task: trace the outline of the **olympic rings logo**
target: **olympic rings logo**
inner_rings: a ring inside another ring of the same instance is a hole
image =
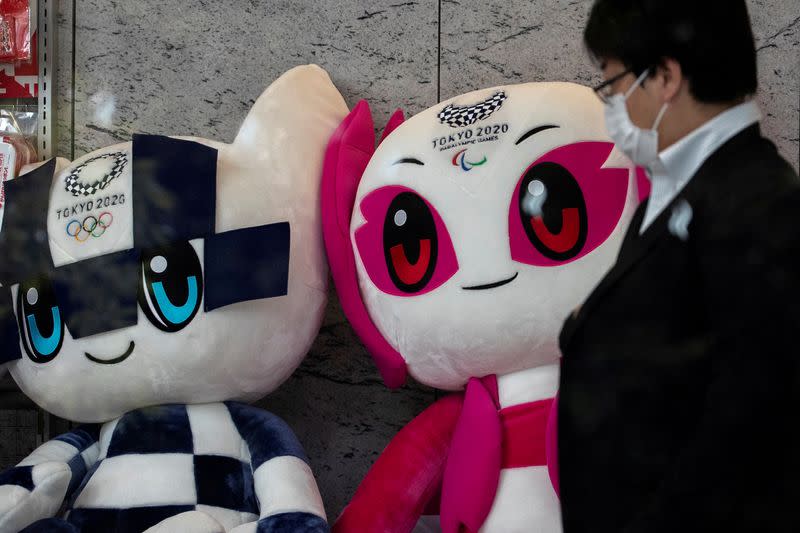
[[[68,236],[75,238],[75,240],[81,243],[86,242],[90,237],[97,238],[101,237],[113,223],[113,215],[106,210],[97,217],[90,215],[85,218],[82,223],[77,220],[73,220],[68,223],[66,227],[66,232]]]

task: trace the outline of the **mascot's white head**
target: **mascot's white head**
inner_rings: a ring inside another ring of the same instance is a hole
[[[375,153],[368,107],[358,106],[339,128],[327,152],[323,210],[327,244],[334,277],[347,314],[376,359],[389,385],[401,384],[406,371],[425,384],[446,389],[459,389],[472,377],[513,372],[558,361],[558,338],[563,319],[584,299],[615,260],[624,232],[641,198],[643,177],[610,143],[604,125],[602,105],[589,88],[567,83],[530,83],[471,92],[435,106],[403,122],[402,115],[394,115]],[[342,246],[351,246],[353,258],[343,257]]]
[[[348,110],[325,72],[314,66],[294,68],[271,85],[256,102],[232,145],[198,139],[135,135],[133,141],[90,153],[58,171],[52,161],[6,184],[7,199],[0,238],[0,281],[5,287],[0,310],[0,356],[23,391],[43,408],[62,417],[80,422],[103,422],[140,407],[169,403],[198,403],[233,399],[254,400],[275,389],[292,373],[307,352],[319,328],[325,306],[327,274],[319,215],[319,181],[326,141]]]

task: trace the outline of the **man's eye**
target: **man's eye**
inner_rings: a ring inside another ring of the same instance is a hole
[[[203,293],[203,273],[197,254],[188,242],[178,245],[151,250],[142,255],[140,294],[140,305],[148,319],[158,328],[170,332],[179,331],[189,324],[199,309]]]

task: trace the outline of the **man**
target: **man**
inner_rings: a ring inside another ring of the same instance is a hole
[[[800,446],[794,443],[800,418],[797,390],[798,324],[800,257],[798,175],[760,132],[758,107],[750,98],[757,90],[756,52],[745,0],[596,0],[585,31],[585,45],[601,67],[606,82],[596,90],[605,103],[607,127],[618,147],[649,173],[653,192],[633,218],[616,264],[583,305],[568,318],[561,335],[563,358],[559,407],[559,452],[563,519],[565,532],[800,531],[800,499],[788,493],[800,485],[797,463]]]

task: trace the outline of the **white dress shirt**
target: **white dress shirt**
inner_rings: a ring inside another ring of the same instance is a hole
[[[651,180],[651,193],[640,231],[641,235],[670,203],[684,188],[706,160],[726,142],[740,132],[761,119],[761,114],[755,101],[747,101],[723,112],[664,150],[659,155],[659,161],[647,170]]]

